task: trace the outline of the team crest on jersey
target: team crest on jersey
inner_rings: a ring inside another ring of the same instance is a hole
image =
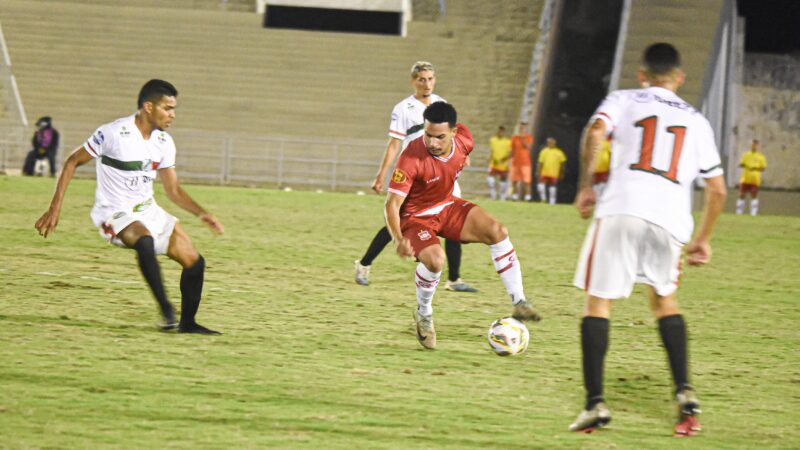
[[[166,142],[166,137],[164,132],[162,132],[158,135],[157,139],[160,144],[165,144]]]
[[[391,178],[392,182],[399,183],[403,183],[406,181],[407,177],[405,173],[400,169],[395,169],[395,170]]]
[[[418,236],[423,242],[432,238],[432,236],[428,230],[424,229],[423,229],[418,232]]]
[[[120,132],[120,136],[123,137],[129,137],[131,133],[129,132],[131,131],[127,130],[126,126],[122,126]]]
[[[92,137],[93,142],[99,146],[103,144],[104,138],[102,131],[98,130]]]

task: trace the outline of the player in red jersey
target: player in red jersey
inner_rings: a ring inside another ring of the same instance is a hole
[[[474,145],[473,137],[467,127],[457,123],[457,113],[451,104],[436,101],[426,108],[424,115],[424,135],[411,142],[399,158],[389,186],[385,209],[387,225],[397,246],[397,253],[402,257],[415,257],[419,262],[415,274],[418,306],[414,311],[418,340],[424,348],[435,349],[436,337],[432,315],[432,298],[439,282],[446,257],[437,236],[463,243],[480,242],[489,245],[494,264],[514,304],[513,316],[520,320],[539,320],[539,315],[524,295],[521,270],[506,228],[481,208],[452,194],[454,185]]]

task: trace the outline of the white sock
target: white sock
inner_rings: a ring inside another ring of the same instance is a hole
[[[421,315],[427,316],[433,314],[432,303],[432,299],[441,276],[441,272],[436,273],[430,272],[423,263],[419,263],[416,269],[415,277],[417,298],[418,302],[418,310]]]
[[[526,194],[524,197],[525,202],[526,201],[530,201],[531,200],[531,196],[530,194]]]
[[[508,237],[502,241],[495,244],[489,245],[490,252],[495,268],[512,299],[512,304],[516,304],[521,300],[525,299],[520,265],[512,243]]]
[[[490,198],[494,201],[497,197],[497,193],[495,189],[495,178],[491,176],[489,176],[488,178],[487,176],[487,181],[489,192]]]
[[[556,186],[550,186],[549,189],[549,202],[552,206],[552,204],[556,204],[556,198],[557,190]]]
[[[759,199],[752,199],[750,205],[750,213],[752,216],[756,216],[758,212],[759,203]]]
[[[545,186],[542,182],[537,184],[537,189],[540,197],[540,201],[542,202],[546,202],[547,201],[545,191]]]
[[[500,192],[499,196],[501,201],[506,201],[508,196],[508,182],[506,181],[500,181],[499,185],[500,191]]]
[[[743,214],[745,205],[745,200],[743,199],[737,199],[736,206],[736,214]]]

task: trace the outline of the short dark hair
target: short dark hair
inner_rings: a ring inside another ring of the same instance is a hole
[[[144,103],[149,101],[152,102],[158,101],[163,96],[168,96],[177,97],[178,93],[177,89],[170,83],[166,81],[157,79],[151,79],[143,85],[139,93],[137,104],[137,108],[141,109]]]
[[[680,67],[680,53],[671,44],[665,43],[656,43],[647,47],[642,56],[642,64],[646,71],[653,75],[665,75]]]
[[[447,123],[452,128],[456,127],[457,119],[457,112],[453,106],[443,101],[439,101],[431,104],[426,108],[423,114],[423,119],[431,123]]]

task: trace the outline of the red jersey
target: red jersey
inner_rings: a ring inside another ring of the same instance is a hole
[[[431,215],[436,214],[453,202],[453,191],[455,183],[465,164],[468,155],[473,150],[474,140],[468,128],[462,124],[457,124],[457,132],[454,136],[451,155],[443,156],[434,156],[428,152],[423,137],[418,138],[411,142],[401,154],[396,165],[389,187],[388,191],[406,198],[400,210],[401,217]]]

